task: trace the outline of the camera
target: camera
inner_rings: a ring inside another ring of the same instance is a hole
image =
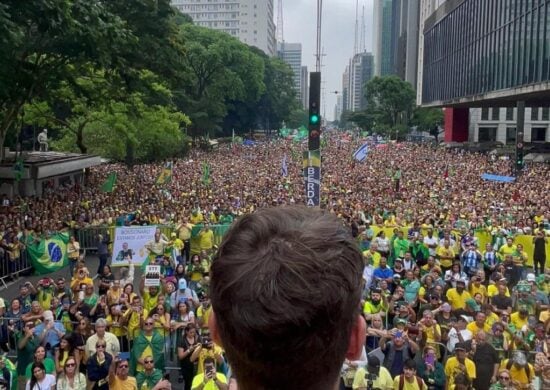
[[[380,388],[375,388],[374,386],[374,382],[378,379],[378,375],[368,372],[365,374],[365,378],[367,382],[367,387],[366,385],[367,390],[377,390]]]

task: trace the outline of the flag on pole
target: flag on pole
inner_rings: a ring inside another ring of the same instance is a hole
[[[57,271],[68,265],[67,246],[69,239],[69,233],[56,233],[49,237],[38,242],[34,242],[26,247],[33,268],[37,274],[41,275]]]
[[[106,179],[101,188],[102,192],[113,192],[117,177],[117,176],[116,172],[111,172]]]
[[[283,177],[289,176],[288,175],[287,158],[286,154],[285,154],[282,160],[281,172]]]
[[[204,162],[203,161],[202,168],[202,183],[205,185],[209,185],[210,181],[210,168],[208,163]]]
[[[172,176],[172,172],[173,166],[172,162],[167,162],[164,166],[161,172],[157,178],[156,183],[158,185],[163,185],[171,182]]]
[[[369,144],[365,143],[358,149],[354,152],[353,157],[356,160],[360,162],[364,161],[366,158],[368,154],[368,145]]]

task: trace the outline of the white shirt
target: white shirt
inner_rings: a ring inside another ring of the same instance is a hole
[[[27,381],[25,389],[27,390],[49,390],[56,385],[56,377],[50,374],[46,374],[44,379],[40,382],[35,384],[32,389],[30,387],[30,380]]]
[[[106,347],[105,351],[113,356],[120,352],[120,343],[117,337],[112,333],[106,331],[103,340],[105,341]],[[88,338],[85,348],[86,354],[89,357],[96,353],[96,344],[98,341],[98,337],[96,333]]]
[[[367,291],[370,287],[372,283],[373,276],[374,270],[373,266],[369,264],[370,265],[365,266],[363,272],[363,278],[365,281],[365,288]]]
[[[432,256],[435,256],[436,254],[436,249],[438,248],[433,248],[429,246],[432,245],[437,245],[438,243],[438,241],[435,236],[433,236],[430,238],[429,236],[425,236],[423,239],[424,245],[425,243],[429,250],[429,254]]]
[[[449,339],[447,343],[447,347],[449,352],[453,352],[455,347],[456,343],[460,342],[456,328],[452,328],[449,332],[448,337]],[[463,341],[467,341],[472,339],[473,335],[468,329],[464,329],[460,331],[460,333],[463,339]]]

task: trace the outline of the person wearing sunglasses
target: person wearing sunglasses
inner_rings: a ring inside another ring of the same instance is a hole
[[[514,386],[511,379],[510,373],[507,369],[503,369],[501,370],[500,370],[497,378],[497,382],[491,385],[490,390],[513,390]]]
[[[152,356],[155,362],[154,367],[161,370],[164,370],[164,344],[165,342],[164,337],[154,328],[155,321],[152,317],[148,316],[144,322],[142,328],[135,339],[131,350],[130,361],[130,374],[134,376],[137,372],[144,371],[145,367],[145,358],[152,353]]]
[[[87,367],[87,375],[88,381],[92,390],[109,390],[109,371],[114,359],[112,355],[106,351],[107,344],[103,341],[98,341],[95,346],[95,352],[88,360],[86,365]]]
[[[142,389],[142,387],[145,383],[147,389],[153,389],[162,379],[162,371],[154,367],[154,361],[153,356],[149,355],[144,358],[144,370],[137,373],[136,377],[138,389]]]
[[[129,375],[129,367],[130,369],[129,361],[125,359],[121,359],[118,354],[112,361],[109,369],[108,390],[138,390],[137,382],[135,377]]]
[[[83,373],[78,372],[77,359],[73,356],[69,356],[66,360],[61,374],[58,379],[57,386],[57,390],[86,390],[87,386],[87,382],[86,377]]]

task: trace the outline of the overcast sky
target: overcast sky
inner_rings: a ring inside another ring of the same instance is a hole
[[[326,110],[326,116],[328,120],[333,120],[336,96],[333,92],[342,90],[342,76],[346,66],[354,52],[355,20],[356,0],[323,0],[322,39],[322,47],[324,48],[323,67],[321,71],[322,82],[326,92],[322,97],[326,97],[326,105],[322,104],[322,109]],[[283,0],[284,36],[285,42],[302,44],[302,65],[308,66],[308,71],[315,71],[316,27],[316,8],[317,0]],[[359,36],[361,32],[362,7],[365,6],[365,27],[366,34],[365,43],[367,51],[372,51],[373,0],[359,0]],[[278,0],[275,0],[275,18],[277,14]]]

